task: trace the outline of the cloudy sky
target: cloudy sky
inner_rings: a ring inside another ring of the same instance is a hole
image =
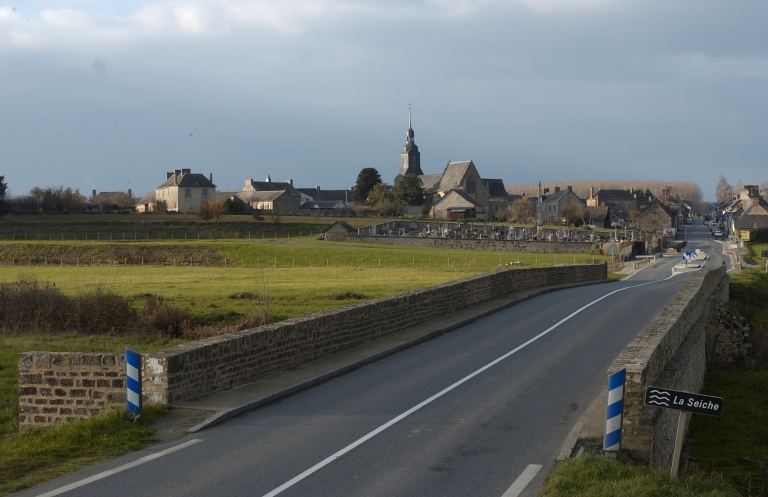
[[[722,171],[731,183],[768,181],[768,4],[765,0],[732,2],[700,0],[425,0],[221,0],[193,1],[0,0],[0,170],[13,194],[25,194],[34,186],[70,185],[84,192],[124,190],[145,193],[163,182],[167,170],[186,168],[212,175],[219,190],[239,190],[245,178],[293,179],[297,186],[337,189],[351,186],[362,167],[375,167],[389,183],[397,172],[411,105],[416,139],[425,173],[441,173],[447,161],[473,159],[483,177],[502,178],[506,184],[604,178],[698,181],[708,200]]]

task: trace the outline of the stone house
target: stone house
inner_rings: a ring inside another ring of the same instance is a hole
[[[143,196],[134,206],[135,212],[143,213],[152,212],[154,209],[155,195],[155,191],[152,191]]]
[[[638,209],[638,201],[632,187],[629,191],[620,189],[612,190],[602,189],[594,192],[593,188],[590,188],[590,195],[586,202],[587,207],[610,207],[611,217],[625,220],[629,218],[629,213]]]
[[[563,216],[563,208],[570,203],[583,205],[583,201],[572,190],[572,186],[567,186],[566,190],[561,190],[560,187],[555,187],[555,191],[543,199],[541,207],[543,222],[550,224],[559,224]]]
[[[478,210],[483,207],[471,197],[465,191],[457,189],[453,189],[440,196],[432,205],[432,218],[456,219],[467,218],[476,218]]]
[[[661,200],[657,198],[652,201],[638,213],[637,220],[638,229],[646,231],[660,230],[667,228],[678,228],[677,214],[669,209]]]
[[[278,189],[270,191],[249,190],[237,192],[235,196],[247,204],[252,209],[258,211],[267,211],[271,213],[278,214],[293,215],[298,213],[299,206],[295,198],[288,189]]]
[[[166,173],[166,181],[155,190],[155,201],[166,201],[167,210],[171,212],[180,212],[186,210],[193,212],[197,211],[203,202],[209,202],[215,200],[215,186],[212,182],[212,173],[207,179],[203,174],[191,173],[191,169],[181,169]]]
[[[482,181],[488,191],[489,199],[489,217],[496,220],[509,217],[510,212],[510,206],[509,195],[507,192],[502,179],[491,179],[483,178]]]

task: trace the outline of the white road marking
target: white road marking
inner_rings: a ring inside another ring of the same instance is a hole
[[[167,449],[141,458],[113,469],[100,473],[57,489],[39,495],[38,497],[53,497],[96,481],[156,459],[198,443],[202,441],[201,439],[195,439]]]
[[[274,497],[349,452],[403,419],[451,391],[466,382],[533,343],[586,309],[610,296],[622,291],[669,280],[675,276],[674,272],[672,275],[666,278],[626,287],[615,290],[583,306],[544,331],[503,355],[437,393],[372,431],[293,478],[264,495],[263,497]]]
[[[518,497],[541,469],[543,465],[530,464],[518,477],[502,496],[503,497]]]

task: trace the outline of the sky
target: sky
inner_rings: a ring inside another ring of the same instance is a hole
[[[600,179],[654,179],[698,182],[706,200],[712,200],[720,173],[732,184],[768,181],[768,2],[707,0],[380,0],[216,0],[196,1],[0,0],[0,171],[13,195],[24,195],[34,186],[69,186],[89,195],[91,190],[149,192],[165,180],[165,172],[183,168],[212,176],[218,190],[240,190],[245,178],[293,180],[296,187],[349,188],[363,167],[375,167],[390,184],[398,171],[410,109],[424,174],[441,173],[449,160],[473,160],[483,178],[501,178],[505,184]]]

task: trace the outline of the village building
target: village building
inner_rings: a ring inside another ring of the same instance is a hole
[[[565,190],[561,190],[560,186],[556,186],[554,192],[543,198],[541,207],[542,211],[543,222],[549,224],[558,224],[563,217],[563,210],[567,204],[576,204],[583,205],[583,200],[572,191],[572,186],[567,186]]]
[[[646,231],[663,230],[669,228],[673,228],[677,229],[679,225],[678,220],[678,213],[673,211],[658,198],[652,201],[645,207],[639,211],[637,218],[637,226],[639,230]]]
[[[134,205],[137,212],[150,212],[154,210],[157,201],[164,201],[169,212],[179,212],[184,211],[195,212],[205,202],[213,201],[216,197],[215,186],[212,182],[212,173],[207,179],[203,174],[191,173],[191,169],[181,169],[171,172],[167,172],[165,182],[156,188],[154,192],[147,194]]]

